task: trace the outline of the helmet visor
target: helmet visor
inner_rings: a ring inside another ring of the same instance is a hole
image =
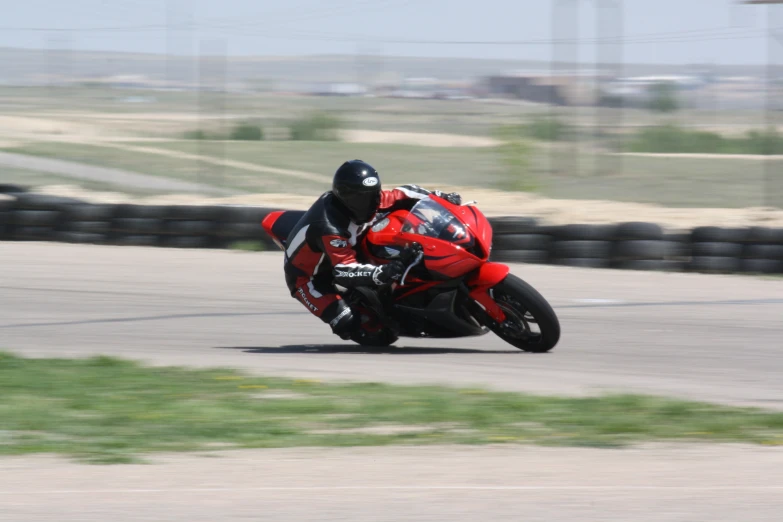
[[[366,191],[340,195],[340,199],[350,212],[357,223],[365,223],[369,221],[376,212],[380,203],[381,197],[380,191]]]

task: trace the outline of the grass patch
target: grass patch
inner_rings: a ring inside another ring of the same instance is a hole
[[[148,368],[129,361],[106,357],[83,359],[27,359],[0,352],[0,454],[59,453],[94,462],[128,462],[148,452],[193,451],[214,448],[243,448],[453,443],[462,444],[486,444],[504,442],[555,445],[616,447],[640,441],[661,440],[744,442],[763,444],[783,444],[783,414],[643,396],[617,395],[593,398],[562,398],[429,386],[395,386],[372,383],[326,384],[317,381],[256,377],[225,369]]]
[[[290,140],[301,141],[338,141],[338,131],[343,125],[339,118],[331,114],[324,112],[317,112],[306,117],[298,119],[292,122],[289,128],[290,136]]]
[[[713,132],[687,129],[674,125],[663,125],[645,129],[637,133],[633,139],[626,145],[626,149],[631,152],[656,153],[700,153],[723,154],[747,154],[754,155],[783,154],[783,136],[773,130],[755,130],[747,132],[744,136],[734,137],[726,136]]]
[[[237,125],[233,128],[229,136],[231,140],[242,141],[260,141],[264,139],[264,133],[262,127],[259,125],[245,122]]]
[[[183,139],[200,141],[207,140],[222,140],[245,141],[260,141],[264,139],[264,132],[262,126],[249,122],[243,122],[235,125],[228,133],[212,131],[206,131],[202,129],[184,131],[183,135]]]

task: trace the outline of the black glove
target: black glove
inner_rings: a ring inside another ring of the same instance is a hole
[[[415,242],[405,247],[405,248],[402,252],[399,259],[406,267],[413,263],[416,259],[419,254],[423,252],[423,248],[420,243]]]
[[[436,196],[444,199],[450,203],[454,205],[462,205],[462,199],[460,195],[456,192],[448,193],[444,193],[441,191],[437,190],[433,192]]]
[[[391,283],[400,280],[406,269],[402,262],[396,260],[384,265],[378,266],[374,271],[372,277],[373,281],[379,286],[383,286]]]

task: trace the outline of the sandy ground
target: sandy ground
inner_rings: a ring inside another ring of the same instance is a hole
[[[396,144],[413,145],[435,147],[468,147],[468,148],[497,146],[500,142],[494,139],[476,136],[468,136],[452,134],[425,133],[364,130],[346,130],[341,133],[341,140],[352,143],[373,143]]]
[[[46,457],[19,457],[0,459],[0,520],[17,522],[52,521],[70,522],[193,521],[329,521],[362,520],[397,522],[401,520],[453,522],[543,520],[554,522],[612,521],[621,522],[734,522],[779,521],[783,506],[783,450],[743,446],[653,446],[624,450],[522,447],[518,446],[251,450],[210,454],[211,458],[185,455],[153,457],[154,465],[88,466]]]
[[[481,209],[489,216],[520,215],[536,217],[547,223],[556,224],[581,223],[608,223],[631,220],[655,222],[671,229],[687,229],[697,226],[783,226],[783,210],[766,208],[725,209],[721,208],[670,208],[647,204],[592,200],[560,200],[541,197],[532,194],[466,187],[443,187],[436,188],[459,191],[468,199],[478,201]],[[322,183],[330,182],[330,178],[322,174],[291,169],[284,169],[253,163],[204,156],[154,147],[155,138],[139,138],[140,144],[116,143],[123,138],[97,124],[72,122],[49,118],[10,116],[0,116],[0,139],[7,144],[18,144],[22,141],[47,139],[115,148],[133,152],[195,160],[245,170]],[[94,193],[75,187],[42,187],[44,193],[81,197],[91,201],[119,202],[124,201],[148,201],[152,203],[181,203],[202,204],[219,203],[246,204],[297,209],[306,209],[316,196],[297,196],[285,194],[251,194],[220,199],[212,199],[190,195],[172,195],[139,200],[120,193]],[[361,130],[348,132],[349,139],[356,142],[389,143],[410,143],[432,146],[491,146],[490,139],[442,134],[399,133]],[[136,114],[131,117],[165,117],[165,114]],[[31,157],[29,164],[41,169],[40,160]],[[128,176],[121,176],[131,187],[142,188],[134,185]],[[70,171],[78,173],[80,168],[78,163],[73,163]],[[14,165],[18,167],[19,158],[14,158]],[[144,146],[144,142],[151,142],[152,146]]]

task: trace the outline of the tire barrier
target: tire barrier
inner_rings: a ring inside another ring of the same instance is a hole
[[[783,274],[783,228],[760,227],[738,228],[699,227],[690,231],[670,232],[653,223],[631,222],[608,225],[579,224],[547,226],[530,217],[499,217],[490,219],[494,233],[492,261],[651,271],[658,270],[723,273]],[[182,248],[230,248],[234,243],[249,241],[272,250],[277,248],[259,224],[265,216],[278,209],[236,205],[207,206],[183,205],[93,204],[74,199],[36,194],[14,189],[0,194],[0,240],[29,241],[52,241],[117,245]]]

